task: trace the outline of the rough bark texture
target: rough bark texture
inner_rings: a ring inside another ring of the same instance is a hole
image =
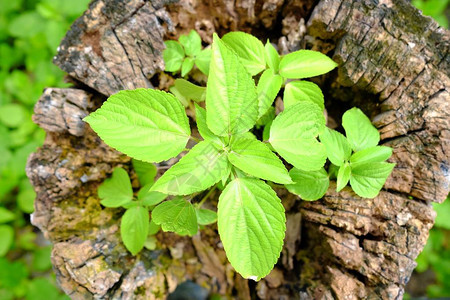
[[[286,0],[223,0],[207,2],[191,0],[174,1],[114,0],[96,0],[83,16],[75,22],[62,43],[55,62],[72,77],[93,89],[47,89],[36,106],[34,119],[48,134],[44,146],[29,158],[27,172],[37,192],[33,221],[54,244],[52,259],[58,280],[65,291],[75,299],[161,299],[186,280],[192,280],[210,292],[248,300],[253,294],[262,299],[349,299],[368,298],[399,299],[415,265],[414,260],[423,248],[435,217],[429,201],[443,202],[449,190],[450,123],[449,92],[449,33],[413,8],[405,1],[351,1],[323,0],[314,5],[314,1]],[[123,89],[161,85],[163,64],[161,53],[164,39],[177,36],[193,28],[199,31],[205,43],[209,43],[212,32],[223,33],[230,30],[245,30],[278,43],[281,53],[307,47],[329,54],[339,65],[338,71],[317,80],[326,93],[328,113],[337,120],[343,108],[358,105],[370,115],[380,131],[383,143],[395,148],[391,161],[397,164],[383,191],[373,200],[359,198],[348,188],[336,194],[333,182],[324,199],[314,202],[301,202],[284,190],[277,191],[287,211],[287,230],[284,248],[279,263],[270,275],[256,284],[250,283],[236,275],[227,261],[214,225],[209,227],[191,239],[159,232],[157,251],[143,251],[136,257],[130,256],[121,243],[118,224],[123,210],[102,208],[95,190],[117,165],[129,169],[135,187],[137,182],[128,158],[105,145],[81,119],[100,105],[106,96]],[[195,298],[204,299],[204,290]]]

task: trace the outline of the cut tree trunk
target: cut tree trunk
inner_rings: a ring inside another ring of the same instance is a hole
[[[94,0],[83,16],[76,21],[62,42],[54,62],[68,74],[75,87],[66,89],[50,88],[45,90],[35,109],[34,119],[47,133],[45,144],[28,159],[27,172],[37,193],[32,221],[54,245],[52,259],[57,278],[64,291],[74,299],[163,299],[184,281],[191,280],[202,287],[188,298],[171,299],[204,299],[206,294],[219,294],[241,299],[259,298],[264,299],[400,299],[416,264],[414,260],[424,247],[435,216],[430,202],[443,202],[449,190],[450,123],[449,33],[430,18],[423,16],[406,1],[276,0],[227,0],[209,1],[183,0],[179,2],[168,0]],[[348,188],[336,194],[333,182],[323,200],[305,203],[282,189],[277,191],[287,211],[287,229],[284,249],[279,262],[269,276],[256,283],[242,279],[228,263],[215,226],[209,226],[191,239],[168,233],[158,233],[158,248],[153,251],[144,250],[135,258],[127,252],[120,239],[119,223],[123,210],[102,207],[97,196],[97,186],[119,165],[129,170],[136,187],[137,182],[128,157],[110,148],[82,121],[83,117],[100,106],[106,97],[120,90],[142,87],[167,87],[168,76],[163,75],[164,64],[162,59],[163,41],[191,30],[197,29],[205,43],[211,42],[212,32],[224,33],[233,30],[243,30],[278,43],[280,51],[284,53],[306,47],[326,53],[339,63],[338,70],[314,80],[324,89],[329,118],[338,121],[344,109],[357,106],[363,109],[381,133],[382,143],[393,148],[394,153],[390,160],[397,164],[381,193],[374,199],[361,199]]]

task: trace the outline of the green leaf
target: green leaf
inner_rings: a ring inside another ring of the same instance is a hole
[[[319,136],[320,140],[325,147],[327,155],[329,159],[333,164],[340,167],[343,163],[349,159],[352,153],[351,145],[350,145],[345,136],[338,132],[332,129],[326,128]]]
[[[257,121],[256,125],[259,126],[264,126],[273,121],[275,117],[275,107],[271,106],[264,115],[260,117]]]
[[[36,195],[35,191],[31,188],[27,189],[21,189],[18,195],[17,196],[17,203],[19,208],[24,212],[28,214],[31,214],[34,210],[34,201],[36,197]]]
[[[244,178],[236,178],[228,184],[220,196],[218,206],[218,230],[228,259],[237,272],[245,278],[257,280],[267,275],[273,268],[278,259],[282,249],[286,226],[285,212],[280,200],[270,186],[258,179]]]
[[[183,45],[186,55],[190,56],[194,56],[200,53],[202,47],[201,42],[201,38],[199,34],[194,30],[191,30],[188,35],[181,35],[179,38],[179,42]]]
[[[12,128],[16,128],[24,122],[26,117],[26,112],[24,107],[18,104],[11,103],[11,104],[2,105],[0,111],[0,123],[2,123],[8,127]]]
[[[101,204],[106,207],[119,207],[131,201],[133,197],[133,192],[128,173],[122,168],[115,168],[112,174],[112,178],[107,179],[99,186],[98,191],[98,195],[101,200]]]
[[[209,74],[209,70],[211,58],[211,52],[212,54],[211,48],[207,48],[203,50],[195,57],[195,64],[202,73],[208,76]]]
[[[257,97],[256,89],[253,80],[250,75],[246,72],[237,55],[230,49],[214,34],[213,36],[212,57],[207,85],[206,101],[207,123],[210,130],[215,134],[219,136],[223,136],[245,132],[252,128],[256,121],[258,116]]]
[[[194,65],[194,59],[190,57],[186,57],[183,62],[182,64],[181,71],[181,76],[183,76],[183,77],[189,73],[192,69]]]
[[[286,78],[290,78],[294,79],[299,78],[307,78],[316,76],[324,74],[328,72],[337,67],[337,63],[336,63],[328,57],[320,52],[309,50],[298,50],[298,51],[290,53],[286,55],[281,59],[279,69],[280,75]]]
[[[265,58],[268,66],[274,73],[278,73],[279,69],[280,57],[277,51],[273,45],[271,44],[269,40],[267,40],[265,47]]]
[[[180,102],[184,107],[188,107],[189,105],[189,100],[179,91],[178,90],[175,86],[171,86],[169,89],[170,93],[172,93]]]
[[[62,300],[67,299],[60,294],[60,291],[51,280],[50,278],[40,278],[38,277],[31,280],[27,286],[26,295],[25,300],[40,300],[44,299],[51,300]]]
[[[12,227],[8,225],[0,225],[0,257],[3,257],[7,253],[11,246],[13,242],[14,236],[14,231]]]
[[[206,96],[206,88],[204,87],[198,86],[186,80],[182,79],[176,79],[174,84],[177,89],[182,95],[188,99],[191,99],[196,102],[200,102],[205,100]]]
[[[217,213],[211,210],[207,209],[198,208],[196,211],[197,221],[199,225],[209,225],[215,223],[217,220]]]
[[[391,163],[382,162],[373,163],[359,164],[351,169],[350,183],[353,190],[361,197],[368,198],[372,198],[376,197],[383,186],[386,180],[394,168],[395,164]]]
[[[273,122],[273,120],[269,122],[264,126],[263,133],[263,141],[268,141],[270,138],[270,132],[271,126]],[[269,148],[273,149],[273,147],[269,144],[268,143]]]
[[[154,183],[154,179],[157,173],[157,169],[154,165],[154,164],[141,161],[140,160],[132,159],[132,164],[135,171],[138,177],[141,186],[143,186],[151,183],[152,184]]]
[[[326,153],[324,145],[318,142],[316,138],[320,131],[325,128],[325,119],[321,110],[316,104],[309,102],[300,102],[288,108],[278,115],[272,123],[270,130],[270,137],[269,141],[276,151],[288,162],[297,168],[303,170],[312,171],[321,169],[325,163],[326,159]]]
[[[155,223],[154,224],[153,218],[150,222],[149,226],[149,230],[148,234],[150,235],[154,235],[158,233],[161,228],[161,226]]]
[[[380,140],[380,135],[378,131],[372,124],[369,118],[359,109],[355,107],[345,112],[342,118],[342,124],[345,130],[347,138],[355,152],[368,148],[376,146]]]
[[[324,111],[324,97],[320,88],[315,84],[311,82],[305,81],[292,81],[286,84],[283,96],[284,107],[287,108],[292,105],[299,102],[304,101],[310,101],[317,104]]]
[[[138,194],[138,200],[143,201],[140,203],[144,206],[152,206],[156,205],[160,203],[167,198],[167,195],[156,191],[152,191],[150,190],[153,184],[149,184],[141,188]]]
[[[11,36],[18,38],[29,38],[39,33],[44,31],[46,22],[46,20],[41,17],[37,12],[33,11],[29,11],[27,12],[23,12],[19,14],[9,22],[8,29]]]
[[[121,237],[124,244],[129,251],[134,255],[135,255],[141,251],[147,238],[149,227],[149,214],[147,209],[141,206],[136,206],[126,210],[126,211],[122,217],[121,224]]]
[[[180,197],[175,198],[175,199],[167,201],[157,206],[152,212],[152,219],[155,224],[161,225],[162,230],[166,232],[174,232],[182,236],[187,235],[192,236],[196,234],[198,230],[197,218],[195,210],[192,204]]]
[[[292,181],[283,163],[265,144],[255,139],[235,138],[231,144],[231,150],[228,154],[228,159],[234,166],[251,175],[260,178],[282,184],[292,183]]]
[[[444,202],[440,204],[436,203],[432,203],[433,207],[437,214],[435,221],[435,226],[440,228],[444,228],[445,229],[450,230],[450,198],[447,198]]]
[[[221,180],[224,174],[228,173],[229,165],[225,152],[219,152],[209,141],[202,141],[196,145],[177,163],[168,170],[163,175],[153,186],[152,190],[172,195],[186,195],[205,190]]]
[[[260,40],[253,36],[249,34],[242,32],[229,32],[222,37],[223,42],[232,49],[239,57],[242,63],[245,67],[248,73],[250,73],[252,76],[257,74],[264,70],[266,66],[265,57],[265,50],[264,46]]]
[[[165,92],[149,89],[138,89],[134,90],[125,90],[113,95],[96,111],[84,119],[108,145],[136,159],[149,162],[159,162],[177,156],[185,147],[190,135],[189,122],[184,109],[180,102],[172,95]]]
[[[322,198],[325,194],[329,186],[329,180],[328,175],[324,168],[322,168],[317,171],[305,171],[298,169],[294,167],[288,172],[294,182],[293,184],[284,185],[288,190],[288,191],[301,197],[302,200],[313,201]]]
[[[338,171],[337,178],[337,184],[336,191],[338,192],[342,190],[347,184],[350,179],[351,171],[350,163],[346,162],[342,165],[341,165]]]
[[[155,250],[156,248],[157,239],[153,236],[148,236],[145,243],[144,242],[144,247],[149,250]]]
[[[196,121],[198,130],[203,139],[206,140],[210,141],[216,144],[225,146],[219,137],[218,138],[215,134],[211,132],[207,126],[206,121],[206,110],[195,103],[195,105]]]
[[[258,119],[262,117],[268,110],[272,105],[282,85],[283,81],[282,77],[279,75],[273,74],[271,69],[264,71],[260,78],[257,86],[258,102]]]
[[[170,72],[174,72],[178,71],[181,68],[185,54],[183,48],[180,43],[176,42],[178,41],[173,41],[169,40],[164,42],[166,47],[167,48],[163,50],[163,57],[165,64],[165,71]]]
[[[0,224],[2,223],[6,223],[14,220],[15,218],[15,214],[7,209],[3,207],[0,207]]]
[[[382,162],[388,159],[392,154],[392,148],[384,146],[377,146],[373,147],[367,148],[366,149],[359,151],[355,153],[351,156],[350,160],[352,167],[356,166],[358,164],[378,162]]]

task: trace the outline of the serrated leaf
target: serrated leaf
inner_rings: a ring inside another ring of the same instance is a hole
[[[271,44],[269,40],[267,40],[265,47],[265,56],[268,67],[273,70],[274,73],[278,73],[280,60],[280,57],[277,51],[273,45]]]
[[[351,145],[350,145],[345,136],[338,132],[332,129],[326,128],[319,136],[320,140],[325,147],[327,156],[332,163],[337,166],[341,166],[343,163],[349,159],[352,153]]]
[[[178,71],[181,68],[185,54],[182,46],[176,41],[170,41],[170,40],[164,42],[166,47],[167,48],[163,50],[163,58],[165,65],[165,71],[170,72],[174,72]]]
[[[192,69],[194,65],[194,59],[190,57],[186,57],[183,62],[182,64],[181,71],[181,76],[183,77],[187,75]]]
[[[282,85],[283,81],[282,76],[272,73],[271,69],[264,71],[260,78],[257,86],[258,102],[258,119],[262,117],[268,110],[272,105]]]
[[[345,112],[342,118],[342,124],[345,130],[348,141],[352,145],[352,149],[356,152],[364,149],[378,145],[380,139],[380,135],[378,131],[372,124],[369,118],[359,109],[355,107]]]
[[[200,53],[202,47],[201,42],[201,38],[199,34],[194,30],[191,30],[188,35],[181,35],[179,38],[179,42],[183,45],[186,55],[190,56],[194,56]]]
[[[207,140],[219,145],[225,146],[222,140],[209,130],[206,123],[206,110],[195,103],[195,108],[196,118],[197,128],[200,134],[204,140]]]
[[[128,209],[126,211],[122,217],[121,224],[121,237],[124,244],[129,251],[134,255],[135,255],[141,251],[147,238],[149,226],[149,214],[147,209],[141,206],[136,206]]]
[[[383,186],[386,180],[394,168],[395,164],[391,163],[382,162],[373,163],[359,164],[351,169],[350,183],[353,190],[361,197],[368,198],[372,198],[376,197]]]
[[[279,69],[280,75],[286,78],[298,79],[312,77],[324,74],[328,72],[337,67],[337,63],[336,63],[328,57],[320,52],[309,50],[299,50],[294,52],[293,52],[286,55],[281,59]]]
[[[163,175],[153,186],[152,190],[161,192],[166,194],[177,195],[186,195],[205,190],[221,180],[225,173],[228,173],[229,164],[225,152],[219,152],[210,141],[202,141],[196,145],[177,163],[168,170]]]
[[[251,175],[260,178],[282,184],[291,183],[292,181],[283,163],[265,144],[255,139],[235,138],[231,144],[231,150],[228,154],[228,159],[234,166]]]
[[[286,229],[285,224],[286,220],[284,209],[280,200],[270,186],[258,179],[244,178],[236,178],[228,184],[220,196],[218,206],[218,226],[219,234],[229,261],[236,271],[244,277],[258,280],[268,274],[273,268],[279,257],[283,244]]]
[[[320,131],[324,130],[325,124],[325,119],[321,110],[316,104],[308,102],[302,102],[294,105],[285,110],[276,117],[272,123],[270,130],[270,137],[269,141],[276,151],[288,162],[299,169],[310,171],[319,170],[325,164],[326,158],[326,153],[324,145],[319,143],[316,138]]]
[[[192,236],[196,234],[198,230],[197,219],[195,210],[192,204],[182,198],[178,197],[178,198],[164,202],[157,206],[152,212],[152,219],[155,224],[161,225],[162,230],[165,231],[174,232],[182,236],[187,235]]]
[[[338,192],[342,190],[347,184],[350,179],[351,169],[350,164],[347,162],[344,163],[344,164],[340,166],[337,175],[337,184],[336,191]]]
[[[157,173],[157,169],[154,165],[154,164],[141,161],[140,160],[132,159],[132,164],[135,171],[138,177],[141,186],[154,183],[154,179]]]
[[[310,101],[316,104],[323,110],[324,108],[324,97],[320,88],[315,84],[311,82],[305,81],[292,81],[287,83],[284,90],[283,99],[285,109],[294,104],[303,101]]]
[[[288,191],[301,197],[302,200],[313,201],[322,198],[325,194],[329,186],[329,180],[328,175],[324,168],[322,168],[317,171],[305,171],[298,169],[294,167],[288,172],[294,182],[293,184],[284,185],[288,190]]]
[[[217,213],[211,210],[207,209],[203,209],[199,208],[200,209],[196,209],[197,221],[199,225],[209,225],[215,223],[217,220]]]
[[[351,156],[350,160],[352,167],[358,165],[356,164],[369,163],[378,162],[382,162],[388,159],[392,154],[392,148],[384,146],[376,146],[374,147],[366,148],[366,149],[359,151],[355,153]]]
[[[0,225],[0,257],[3,257],[7,253],[11,246],[13,242],[14,238],[14,230],[11,226],[7,225]]]
[[[249,73],[253,76],[259,73],[266,68],[265,56],[265,50],[264,46],[260,40],[253,36],[249,34],[242,32],[229,32],[222,37],[223,42],[232,49],[239,57],[247,71]]]
[[[190,135],[189,123],[184,109],[180,102],[172,95],[165,92],[149,89],[137,89],[135,90],[125,90],[113,95],[97,110],[84,119],[103,140],[110,146],[136,159],[149,162],[159,162],[177,156],[185,147]]]
[[[147,186],[142,187],[138,193],[138,200],[140,200],[142,206],[152,206],[156,205],[160,203],[167,198],[167,195],[156,191],[150,191],[151,188],[153,184],[149,183],[151,184],[145,185]]]
[[[115,168],[112,174],[112,178],[107,179],[99,186],[98,191],[98,195],[101,200],[101,204],[106,207],[119,207],[126,204],[132,200],[133,196],[133,192],[128,173],[122,168]]]
[[[209,78],[208,76],[206,100],[207,124],[209,128],[215,135],[224,136],[246,132],[255,124],[258,116],[257,97],[256,88],[253,80],[250,75],[246,72],[237,55],[230,49],[214,33],[213,37],[212,54]]]
[[[3,207],[0,207],[0,224],[2,223],[6,223],[11,221],[15,219],[15,214],[7,209]]]
[[[195,57],[195,64],[202,73],[208,76],[209,74],[209,70],[211,58],[211,52],[212,54],[211,48],[207,48],[203,50]]]
[[[190,99],[191,99],[196,102],[200,102],[205,100],[206,96],[206,88],[204,87],[198,86],[184,79],[176,79],[174,84],[176,88],[185,98]]]

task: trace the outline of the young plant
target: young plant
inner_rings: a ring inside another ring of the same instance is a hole
[[[181,35],[178,41],[165,41],[166,48],[163,52],[163,58],[165,62],[165,70],[169,72],[177,72],[181,70],[181,76],[183,77],[190,72],[195,64],[200,71],[206,75],[209,73],[209,66],[211,53],[211,49],[207,48],[202,51],[201,38],[197,32],[192,29],[188,35]]]
[[[111,178],[104,181],[98,189],[98,193],[102,206],[114,208],[121,207],[127,209],[122,217],[120,227],[122,240],[127,249],[134,255],[141,251],[150,236],[150,237],[158,232],[159,226],[149,220],[149,213],[154,207],[165,199],[167,195],[157,192],[149,191],[154,182],[154,178],[156,174],[156,168],[151,164],[133,160],[133,165],[135,169],[142,187],[137,195],[137,199],[134,198],[132,187],[128,173],[122,168],[115,168]]]
[[[350,164],[350,181],[364,186],[368,178],[377,181],[368,192],[372,192],[379,186],[381,175],[364,173],[358,165],[381,163],[379,156],[371,153],[357,154],[373,146],[371,123],[356,127],[352,122],[366,117],[358,110],[350,110],[343,121],[351,148],[342,150],[342,163],[334,158],[335,152],[341,149],[327,139],[328,130],[325,125],[323,96],[317,85],[304,81],[285,81],[321,75],[331,70],[337,65],[324,54],[307,50],[300,50],[281,57],[269,42],[265,46],[253,36],[240,32],[227,33],[222,39],[214,34],[206,93],[195,87],[185,93],[196,94],[200,100],[205,94],[206,109],[195,103],[195,119],[199,133],[203,139],[190,149],[185,148],[191,134],[188,118],[180,101],[169,93],[148,89],[122,91],[110,97],[100,108],[85,119],[107,144],[138,160],[157,163],[175,157],[183,151],[188,152],[160,177],[154,185],[143,187],[142,193],[160,192],[175,197],[157,205],[151,212],[152,221],[164,230],[184,235],[195,235],[199,225],[213,223],[217,217],[214,212],[200,209],[210,192],[196,205],[191,204],[201,192],[220,185],[224,187],[219,198],[217,210],[218,230],[229,261],[243,277],[258,280],[269,273],[278,259],[283,245],[286,218],[283,205],[272,187],[272,183],[282,184],[305,200],[315,200],[324,196],[329,184],[329,177],[324,168],[327,157],[337,166]],[[273,101],[284,84],[285,110],[275,117]],[[262,142],[251,132],[255,125],[265,125]],[[280,157],[293,166],[289,172]],[[252,77],[262,72],[256,85]],[[357,152],[350,157],[352,147]]]
[[[377,130],[371,123],[368,117],[358,108],[353,108],[345,112],[342,119],[347,138],[340,133],[330,129],[325,130],[320,136],[320,140],[325,146],[328,157],[332,164],[338,167],[337,176],[337,186],[336,190],[339,191],[346,186],[349,181],[352,188],[359,196],[367,198],[373,198],[378,195],[387,178],[396,164],[384,162],[392,155],[392,149],[385,146],[377,146],[380,140],[380,136]]]

